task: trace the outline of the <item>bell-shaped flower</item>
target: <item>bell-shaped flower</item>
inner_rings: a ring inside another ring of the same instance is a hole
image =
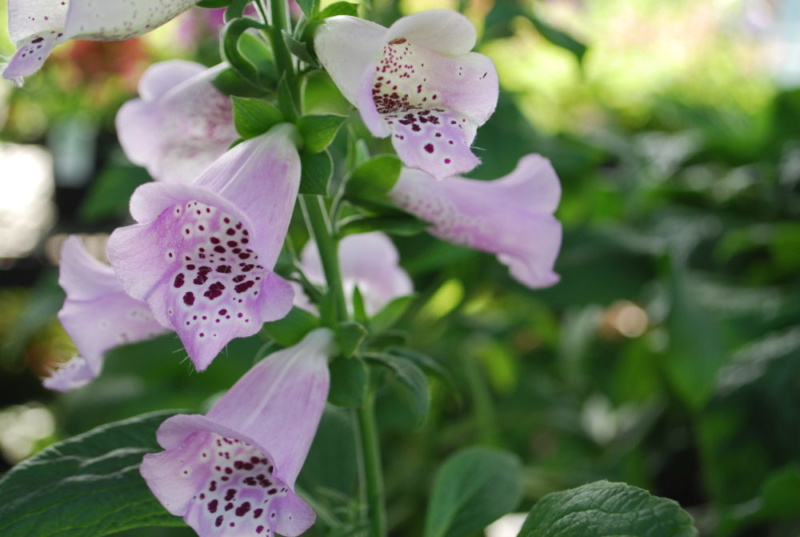
[[[470,149],[478,127],[486,122],[496,107],[499,89],[496,68],[487,56],[470,51],[476,44],[476,30],[468,19],[457,12],[439,9],[421,12],[400,19],[388,29],[366,20],[348,16],[330,17],[317,31],[314,38],[316,52],[321,62],[345,97],[358,108],[366,125],[376,137],[390,136],[397,153],[407,166],[425,171],[438,179],[469,171],[480,162]]]
[[[79,388],[97,377],[102,370],[104,353],[115,347],[152,338],[167,332],[155,320],[147,304],[132,298],[125,293],[111,267],[92,257],[86,250],[78,237],[72,235],[64,243],[61,254],[59,282],[66,293],[66,300],[58,316],[65,330],[73,340],[80,354],[66,363],[43,382],[45,386],[53,390],[64,391]]]
[[[103,41],[118,41],[142,35],[160,26],[195,4],[199,0],[8,0],[8,27],[11,40],[17,47],[17,51],[3,72],[3,77],[21,84],[24,77],[32,74],[39,70],[53,48],[69,39],[79,39]]]
[[[389,193],[389,197],[401,208],[433,224],[429,231],[434,235],[449,242],[496,254],[499,261],[509,266],[511,275],[523,284],[534,289],[555,284],[559,278],[552,270],[561,245],[562,227],[553,214],[559,203],[561,191],[558,178],[549,161],[539,155],[531,154],[522,158],[515,169],[507,176],[491,181],[483,181],[452,177],[437,182],[420,170],[404,169],[397,183]]]
[[[203,370],[232,338],[254,335],[264,322],[281,319],[291,308],[293,294],[290,285],[272,271],[285,239],[300,182],[300,159],[293,141],[295,135],[294,126],[283,123],[262,136],[242,142],[213,163],[192,183],[155,182],[140,186],[131,198],[131,214],[138,224],[117,229],[108,240],[108,255],[125,291],[134,298],[148,302],[158,323],[177,332],[197,370]]]
[[[166,451],[145,455],[140,471],[151,490],[170,513],[179,516],[202,537],[274,537],[276,533],[288,537],[300,535],[312,525],[315,519],[314,511],[293,491],[294,483],[307,455],[325,406],[329,385],[328,356],[333,339],[332,331],[322,328],[311,332],[297,345],[272,354],[257,364],[222,397],[206,415],[177,415],[165,421],[157,432],[158,442]]]
[[[224,68],[224,63],[210,70],[197,63],[180,60],[171,60],[154,64],[143,75],[139,83],[140,98],[127,102],[117,114],[116,125],[120,142],[127,156],[133,163],[146,167],[152,177],[157,180],[190,182],[215,160],[223,155],[238,136],[234,127],[231,100],[216,89],[210,81]]]
[[[340,267],[345,294],[349,299],[357,286],[363,298],[367,315],[374,315],[395,298],[408,295],[413,292],[413,284],[407,273],[399,264],[399,256],[396,248],[388,236],[380,232],[349,235],[340,240],[338,252]],[[309,241],[302,250],[300,267],[312,284],[325,285],[325,278],[318,250],[314,241]],[[308,302],[305,295],[295,294],[295,305],[309,310]]]

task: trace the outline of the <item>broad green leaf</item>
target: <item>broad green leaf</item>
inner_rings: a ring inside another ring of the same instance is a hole
[[[297,3],[300,7],[307,18],[312,18],[314,14],[318,12],[319,8],[319,0],[298,0]]]
[[[428,505],[425,523],[424,537],[465,537],[476,534],[490,523],[513,510],[519,503],[521,495],[521,464],[516,456],[501,450],[483,447],[471,447],[462,450],[445,461],[435,477],[432,494]]]
[[[698,533],[693,524],[692,518],[673,500],[652,496],[645,490],[622,483],[600,481],[576,488],[547,495],[532,508],[518,537],[620,537],[625,536],[648,537],[696,537]]]
[[[320,319],[315,316],[311,313],[298,307],[293,307],[285,317],[276,321],[264,323],[262,329],[266,335],[279,344],[285,346],[291,346],[297,344],[304,338],[306,334],[320,326]]]
[[[253,138],[265,133],[273,127],[283,121],[283,117],[280,111],[273,105],[263,100],[239,97],[232,97],[234,121],[235,127],[240,136],[246,139]]]
[[[309,152],[304,150],[300,152],[301,162],[301,176],[300,193],[314,195],[327,195],[328,183],[333,175],[333,164],[330,155],[327,151],[316,153]]]
[[[263,25],[253,19],[245,18],[235,18],[226,24],[220,34],[221,56],[240,76],[257,86],[265,85],[271,82],[259,71],[258,60],[252,60],[245,56],[239,46],[239,41],[246,35],[245,32],[250,29],[263,29]]]
[[[338,228],[339,233],[342,237],[347,235],[361,233],[366,233],[374,231],[382,231],[386,233],[402,236],[413,236],[425,230],[430,224],[411,215],[399,213],[397,216],[375,216],[355,215],[341,221]]]
[[[330,403],[340,407],[351,408],[359,407],[363,404],[368,382],[368,373],[364,362],[357,358],[340,358],[333,361],[330,366],[331,383],[328,399]]]
[[[0,480],[0,536],[58,537],[98,537],[127,529],[151,526],[185,526],[181,519],[168,513],[153,495],[139,473],[139,465],[145,454],[160,451],[156,441],[155,432],[162,422],[175,413],[161,411],[109,424],[49,447],[15,467]]]
[[[391,354],[397,355],[410,360],[420,367],[427,375],[437,378],[455,394],[458,396],[459,394],[455,380],[450,371],[439,362],[433,358],[425,354],[405,347],[395,346],[389,346],[385,351]]]
[[[229,67],[219,73],[212,81],[212,83],[218,91],[226,95],[232,96],[249,97],[262,97],[267,94],[266,90],[258,87],[243,77],[236,71]]]
[[[239,39],[237,45],[239,50],[242,54],[251,64],[255,66],[258,72],[259,78],[263,83],[271,87],[279,80],[277,69],[274,59],[273,53],[267,42],[262,38],[252,33],[244,33]]]
[[[399,177],[402,167],[402,162],[395,155],[379,155],[358,166],[348,180],[346,186],[346,195],[351,198],[378,199],[384,199],[386,194],[393,188]]]
[[[414,417],[416,427],[421,426],[426,420],[430,405],[430,398],[427,378],[421,369],[411,360],[386,353],[366,353],[364,357],[385,367],[391,372],[394,380],[398,383],[401,393],[408,403]]]
[[[342,355],[346,357],[353,356],[357,351],[360,345],[364,340],[368,334],[366,328],[360,323],[353,321],[345,321],[338,324],[336,330],[336,336]]]
[[[761,503],[760,515],[767,517],[797,517],[800,512],[800,465],[793,463],[772,474],[763,486],[761,493]]]
[[[317,62],[313,57],[306,43],[297,39],[290,33],[284,30],[282,34],[285,43],[292,54],[307,64],[314,66],[318,66]]]
[[[382,332],[390,328],[401,318],[415,298],[415,294],[396,298],[391,301],[372,317],[369,324],[372,331],[376,333]]]
[[[232,0],[228,2],[229,6],[225,13],[224,17],[226,22],[236,18],[240,18],[244,16],[244,13],[247,7],[253,0]]]
[[[333,115],[310,115],[301,117],[297,123],[297,127],[305,142],[305,149],[313,153],[317,153],[326,149],[334,139],[338,130],[347,118],[345,117]]]
[[[323,19],[339,15],[358,16],[358,4],[355,4],[347,2],[337,2],[328,6],[320,12],[317,18],[319,19]]]
[[[698,410],[705,405],[714,392],[719,371],[728,361],[728,353],[719,328],[711,317],[697,301],[695,296],[689,291],[680,268],[673,266],[670,282],[670,291],[672,306],[668,325],[670,340],[669,350],[666,359],[666,370],[677,393],[692,409]]]

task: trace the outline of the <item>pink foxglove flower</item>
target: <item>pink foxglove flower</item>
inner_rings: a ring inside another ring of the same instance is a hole
[[[17,51],[3,73],[3,77],[21,84],[24,77],[32,74],[39,70],[53,48],[69,39],[82,39],[104,41],[124,40],[144,34],[160,26],[195,4],[199,0],[8,0],[8,24],[11,40],[17,47]]]
[[[561,190],[558,178],[548,160],[532,153],[522,158],[515,169],[507,176],[491,181],[482,181],[451,177],[438,182],[419,170],[405,169],[388,196],[401,208],[434,225],[429,230],[433,235],[453,243],[497,254],[498,260],[509,266],[512,276],[528,287],[537,288],[553,285],[560,279],[552,270],[561,244],[562,232],[561,224],[552,216],[559,203]]]
[[[399,265],[399,255],[390,238],[381,232],[347,235],[339,244],[339,258],[343,283],[347,297],[351,297],[356,285],[363,296],[365,309],[368,315],[374,315],[395,298],[408,295],[413,292],[413,285],[407,273]],[[301,268],[311,283],[325,285],[325,278],[318,250],[314,241],[308,241],[301,254]],[[303,302],[304,294],[300,299],[296,293],[295,304],[308,310],[307,302]]]
[[[315,519],[315,513],[292,489],[307,455],[323,411],[329,387],[328,355],[333,336],[331,331],[323,328],[311,332],[297,345],[270,355],[256,365],[223,396],[206,415],[179,415],[166,420],[157,431],[158,442],[166,451],[145,455],[140,471],[155,495],[170,513],[179,516],[202,537],[226,536],[274,537],[276,533],[289,537],[300,535],[312,525]]]
[[[281,318],[291,309],[292,293],[290,285],[272,271],[285,239],[300,182],[300,159],[293,141],[294,131],[291,125],[279,125],[266,134],[239,144],[211,165],[192,184],[159,182],[142,185],[133,193],[130,212],[138,224],[118,229],[111,235],[108,245],[109,258],[126,292],[132,297],[148,302],[158,323],[177,332],[197,370],[204,370],[230,339],[256,334],[263,323]]]
[[[496,107],[499,89],[496,68],[487,56],[470,51],[476,44],[476,30],[466,17],[451,10],[429,10],[399,19],[388,29],[366,20],[348,16],[328,18],[315,35],[315,49],[320,60],[345,97],[358,108],[366,125],[376,137],[390,136],[397,153],[407,166],[425,171],[438,179],[470,171],[480,162],[470,149],[478,127],[486,122]]]
[[[70,360],[43,382],[45,386],[53,390],[64,391],[79,388],[97,377],[102,369],[104,352],[121,345],[150,339],[166,332],[155,320],[147,304],[129,297],[123,290],[111,267],[92,257],[86,250],[78,237],[72,236],[65,241],[62,249],[59,282],[67,296],[63,307],[58,316],[64,328],[73,340],[80,354]]]
[[[233,125],[232,105],[230,99],[216,90],[211,81],[224,67],[224,63],[210,70],[197,63],[180,60],[171,60],[153,65],[144,74],[139,83],[140,98],[128,102],[119,111],[116,122],[119,140],[129,159],[136,164],[145,166],[153,178],[157,180],[189,182],[198,176],[212,162],[223,155],[238,136]]]

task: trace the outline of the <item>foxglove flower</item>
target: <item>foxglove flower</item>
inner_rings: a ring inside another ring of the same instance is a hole
[[[202,537],[273,536],[277,533],[289,537],[300,535],[314,523],[314,511],[293,490],[294,483],[307,455],[323,411],[329,387],[328,354],[333,338],[331,330],[323,328],[311,332],[296,346],[274,353],[257,364],[222,397],[206,415],[177,415],[165,421],[157,431],[158,442],[166,451],[145,455],[140,471],[154,494],[170,513],[179,516]]]
[[[451,10],[429,10],[399,19],[388,29],[366,20],[348,16],[329,17],[315,35],[315,49],[321,62],[345,97],[358,108],[366,125],[376,137],[390,136],[397,153],[407,166],[425,171],[438,179],[469,171],[480,162],[470,149],[478,127],[486,121],[495,109],[499,92],[497,74],[492,61],[485,55],[469,52],[476,44],[476,30],[466,17]]]
[[[393,299],[411,294],[413,290],[413,285],[407,273],[399,265],[399,255],[393,243],[385,234],[378,232],[348,235],[339,242],[339,258],[343,285],[345,289],[346,296],[351,297],[356,285],[363,297],[366,314],[372,315],[378,312]],[[308,241],[301,254],[301,268],[311,283],[325,285],[325,278],[318,250],[314,241]],[[295,294],[295,304],[308,310],[306,302]]]
[[[134,298],[148,302],[159,324],[177,332],[197,370],[203,370],[232,338],[254,335],[263,323],[281,318],[291,309],[292,293],[290,284],[272,272],[283,244],[298,191],[300,178],[300,159],[293,142],[294,128],[284,123],[266,134],[239,144],[211,165],[192,184],[159,182],[142,185],[133,193],[130,212],[138,224],[118,229],[109,238],[108,255],[125,291]]]
[[[561,190],[558,178],[548,160],[533,153],[522,158],[515,169],[509,175],[491,182],[452,177],[437,182],[420,170],[404,169],[397,183],[389,193],[389,197],[401,208],[433,224],[429,231],[434,235],[449,242],[497,254],[498,260],[509,266],[511,275],[526,286],[533,288],[545,287],[555,284],[559,278],[552,270],[561,244],[562,232],[561,224],[552,216],[559,203]]]
[[[210,70],[197,63],[180,60],[171,60],[153,65],[144,74],[139,83],[140,98],[128,102],[119,111],[116,121],[119,140],[129,159],[136,164],[146,167],[152,177],[157,180],[189,182],[198,176],[212,162],[223,155],[238,136],[233,125],[232,105],[230,99],[216,90],[210,81],[225,68],[224,63]]]
[[[17,47],[17,51],[3,73],[3,77],[21,84],[24,77],[32,74],[39,70],[53,48],[69,39],[82,39],[102,41],[118,41],[142,35],[160,26],[195,4],[199,0],[8,0],[8,24],[10,37]]]
[[[66,300],[58,316],[64,328],[73,340],[80,354],[65,364],[43,382],[46,387],[60,391],[66,391],[83,386],[98,376],[102,368],[104,353],[114,347],[153,338],[166,332],[155,320],[147,304],[129,297],[123,290],[111,267],[92,257],[86,250],[78,237],[72,235],[64,243],[61,255],[59,283],[66,292]]]

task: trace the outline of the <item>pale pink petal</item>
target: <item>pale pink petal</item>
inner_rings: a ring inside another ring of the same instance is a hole
[[[99,375],[100,370],[94,370],[82,356],[75,356],[67,362],[61,365],[48,377],[43,380],[43,384],[46,388],[62,392],[70,391],[84,386],[93,380]]]
[[[393,243],[385,234],[377,232],[349,235],[339,242],[339,257],[343,282],[347,296],[351,299],[353,291],[357,285],[364,300],[367,315],[374,315],[393,299],[411,294],[413,290],[413,285],[407,273],[399,265],[399,255]],[[301,254],[301,268],[312,283],[324,285],[325,280],[318,251],[313,241],[308,241]]]
[[[116,122],[120,143],[131,161],[147,168],[153,178],[164,181],[189,182],[198,177],[211,163],[224,154],[238,136],[233,125],[231,100],[216,90],[210,81],[219,73],[222,66],[210,69],[191,62],[173,60],[156,64],[146,71],[139,85],[142,98],[129,101],[119,110]]]
[[[69,9],[64,26],[64,33],[67,37],[94,40],[123,40],[145,34],[164,24],[195,4],[199,0],[68,0]]]
[[[15,44],[35,34],[42,34],[52,31],[60,32],[67,17],[68,3],[63,0],[8,0],[8,28],[10,40]]]
[[[166,451],[145,456],[140,471],[154,493],[170,513],[180,516],[202,537],[252,535],[274,536],[276,532],[289,537],[300,535],[314,523],[314,513],[306,503],[294,494],[292,487],[315,434],[327,397],[329,378],[327,363],[333,336],[329,329],[320,329],[312,332],[298,345],[270,355],[255,366],[231,388],[209,412],[207,416],[179,415],[165,421],[158,432],[158,442]]]
[[[384,40],[388,42],[401,38],[405,38],[419,45],[437,53],[450,56],[457,56],[468,53],[476,45],[476,32],[474,26],[466,17],[455,11],[444,9],[433,9],[419,12],[399,19],[389,28]]]
[[[54,31],[47,32],[33,35],[17,41],[17,51],[2,73],[3,78],[13,81],[18,85],[22,84],[24,77],[31,75],[39,70],[55,45],[65,41],[60,32]]]
[[[315,50],[321,62],[342,93],[353,105],[357,105],[357,96],[365,71],[369,68],[374,69],[374,64],[380,57],[384,39],[387,29],[373,22],[351,16],[335,16],[327,19],[317,30],[314,36]]]
[[[125,344],[146,340],[165,333],[164,329],[156,322],[146,303],[133,299],[124,292],[111,267],[95,259],[86,251],[78,237],[72,236],[65,241],[61,257],[59,282],[66,293],[66,300],[58,316],[65,330],[73,340],[81,355],[80,359],[73,360],[66,369],[59,370],[51,384],[56,388],[69,385],[72,380],[78,383],[95,377],[100,373],[104,353],[110,349]]]
[[[118,229],[111,236],[108,247],[109,258],[126,292],[135,298],[147,301],[160,324],[177,332],[197,368],[202,371],[232,338],[254,335],[264,323],[286,316],[292,305],[292,286],[272,272],[287,231],[299,185],[300,171],[299,157],[285,130],[279,129],[240,144],[216,161],[192,184],[152,183],[141,186],[131,198],[131,213],[139,224]]]
[[[561,225],[552,215],[560,196],[560,184],[548,160],[536,155],[529,155],[521,159],[516,169],[506,177],[492,181],[481,181],[452,177],[437,182],[419,170],[405,169],[389,196],[398,206],[433,224],[431,233],[447,241],[496,254],[502,263],[509,265],[511,274],[522,283],[532,288],[545,287],[557,283],[558,277],[552,270],[560,248],[562,233]]]

